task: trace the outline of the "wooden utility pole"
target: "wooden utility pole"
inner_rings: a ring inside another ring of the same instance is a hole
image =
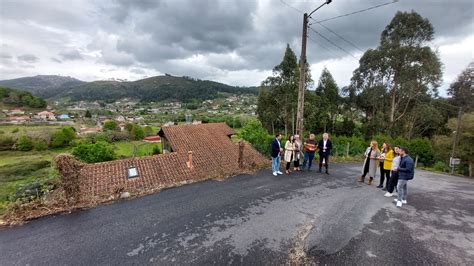
[[[308,20],[312,14],[322,7],[332,2],[332,0],[325,0],[325,2],[308,14],[304,12],[303,22],[302,45],[300,60],[300,77],[298,95],[297,115],[296,128],[296,133],[302,137],[304,128],[303,122],[304,116],[304,100],[305,87],[305,82],[306,50],[307,38]]]
[[[462,117],[462,107],[459,107],[458,115],[456,125],[456,130],[454,134],[454,137],[453,142],[451,155],[450,164],[452,164],[451,169],[451,174],[455,173],[454,172],[454,165],[452,162],[454,158],[455,154],[456,145],[457,145],[460,128],[461,121]]]
[[[302,137],[303,133],[303,129],[304,107],[304,103],[305,81],[305,77],[306,55],[307,31],[308,25],[308,15],[306,12],[304,15],[303,23],[302,44],[300,60],[300,77],[298,95],[297,117],[296,126],[296,133]]]

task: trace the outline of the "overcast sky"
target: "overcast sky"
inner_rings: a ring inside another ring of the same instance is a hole
[[[87,81],[113,78],[134,80],[166,73],[219,81],[233,85],[248,86],[257,85],[270,74],[273,67],[281,62],[287,42],[299,57],[300,52],[303,11],[309,12],[325,1],[321,0],[143,0],[64,1],[60,0],[0,0],[0,80],[42,74],[52,74],[70,76]],[[347,52],[343,52],[310,29],[307,52],[314,80],[318,79],[324,66],[330,70],[340,87],[347,85],[363,51],[378,46],[380,34],[398,10],[405,11],[414,10],[430,20],[435,29],[435,39],[431,44],[438,52],[443,63],[444,77],[441,96],[449,85],[474,57],[474,9],[472,0],[401,0],[396,3],[360,13],[321,23],[351,43],[345,42],[319,24],[313,23],[311,27]],[[334,0],[331,4],[323,7],[312,16],[316,20],[325,19],[392,1],[390,0]]]

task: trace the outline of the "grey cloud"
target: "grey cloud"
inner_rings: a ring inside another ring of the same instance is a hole
[[[58,63],[62,63],[62,61],[56,58],[52,57],[51,60],[52,61]]]
[[[67,50],[59,53],[59,55],[63,61],[78,60],[82,60],[83,58],[80,52],[76,50]]]
[[[31,63],[29,64],[37,62],[39,59],[35,55],[29,54],[24,54],[16,57],[20,61],[26,62],[27,63]]]

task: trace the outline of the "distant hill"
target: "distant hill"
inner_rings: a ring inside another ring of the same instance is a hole
[[[34,96],[29,92],[18,90],[0,86],[0,102],[8,106],[21,107],[42,108],[46,107],[46,101],[39,97]]]
[[[61,76],[53,75],[38,75],[33,77],[26,77],[14,79],[6,80],[1,80],[0,85],[12,88],[24,90],[32,93],[33,95],[46,98],[50,98],[63,93],[73,87],[86,83],[86,82],[70,77]]]
[[[258,94],[256,87],[237,87],[211,81],[194,79],[189,77],[179,77],[168,75],[163,75],[130,82],[124,81],[107,81],[79,82],[66,83],[56,88],[54,93],[47,93],[47,98],[67,98],[73,101],[86,100],[98,100],[111,101],[123,98],[131,98],[144,101],[155,101],[172,100],[188,102],[194,99],[201,100],[213,99],[217,97],[219,93],[245,94],[244,93]],[[41,95],[38,89],[38,93],[32,92],[37,95]],[[1,85],[6,81],[0,81]]]

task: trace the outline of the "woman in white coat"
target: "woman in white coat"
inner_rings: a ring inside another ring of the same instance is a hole
[[[284,160],[286,163],[286,174],[288,175],[290,172],[289,168],[290,170],[291,162],[292,162],[295,155],[295,146],[294,137],[295,136],[291,135],[285,144],[285,149]]]
[[[377,141],[373,140],[374,141],[371,141],[370,145],[366,150],[364,156],[365,154],[365,159],[362,170],[362,174],[358,181],[363,183],[367,174],[369,175],[369,180],[368,185],[371,185],[376,174],[377,167],[378,163],[378,158],[380,155],[380,150],[378,149],[378,145]]]

